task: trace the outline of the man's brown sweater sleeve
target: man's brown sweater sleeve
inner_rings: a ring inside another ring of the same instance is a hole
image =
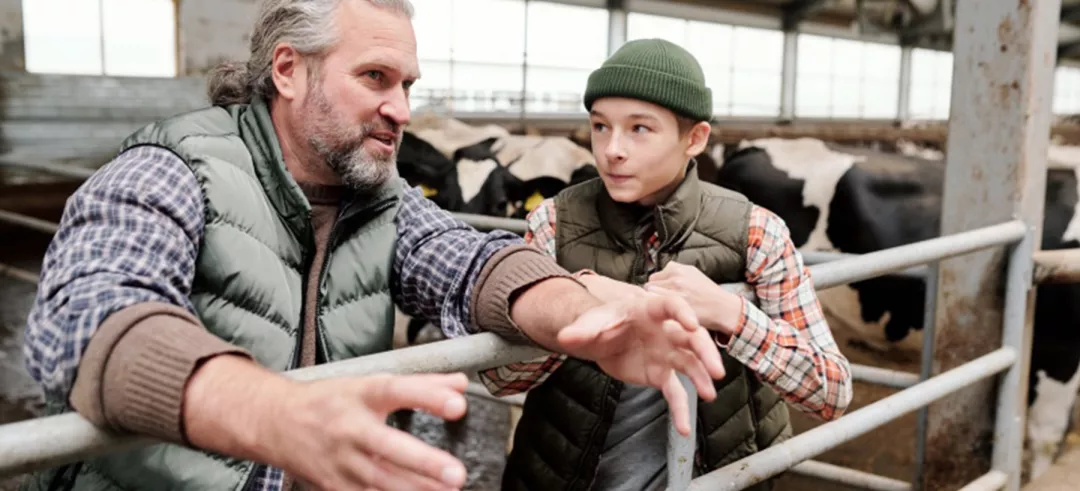
[[[551,278],[560,277],[577,280],[567,271],[538,249],[525,245],[517,245],[505,248],[494,254],[487,262],[481,272],[471,298],[471,310],[474,323],[482,330],[490,331],[507,338],[523,342],[532,342],[513,321],[510,314],[510,308],[517,295],[536,283]]]
[[[132,306],[112,314],[100,325],[86,349],[70,396],[70,403],[77,412],[98,426],[145,435],[171,442],[186,444],[182,421],[183,397],[187,382],[199,364],[213,356],[228,353],[251,357],[246,351],[211,334],[203,328],[198,319],[182,308],[164,303],[145,303]]]

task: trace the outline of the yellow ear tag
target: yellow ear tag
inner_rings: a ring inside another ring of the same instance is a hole
[[[424,197],[430,197],[434,196],[438,194],[437,190],[428,186],[424,184],[420,184],[421,189]]]
[[[543,195],[536,191],[527,199],[524,206],[527,211],[531,211],[539,205],[545,199]]]

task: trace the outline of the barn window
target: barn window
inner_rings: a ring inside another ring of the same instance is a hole
[[[900,48],[896,46],[813,35],[800,34],[798,38],[796,88],[796,114],[801,117],[884,119],[896,117],[898,104],[900,65]]]
[[[176,75],[176,33],[174,0],[23,0],[24,39],[27,71],[37,73],[127,76],[172,77]]]
[[[525,4],[524,0],[413,0],[415,15],[413,24],[417,39],[422,79],[415,85],[410,99],[414,109],[421,110],[425,107],[456,112],[484,112],[521,111],[518,102],[523,81]]]
[[[608,12],[604,9],[531,1],[528,6],[526,94],[528,98],[526,113],[584,113],[582,99],[589,73],[596,68],[606,59],[608,39]]]
[[[1054,114],[1065,115],[1075,115],[1080,114],[1080,68],[1073,66],[1059,66],[1055,73],[1054,95],[1053,102],[1053,110]]]
[[[953,56],[951,52],[922,49],[917,48],[912,50],[910,98],[910,119],[921,120],[948,119],[949,115],[952,85],[952,74]]]
[[[627,40],[650,38],[665,39],[684,47],[694,55],[702,66],[707,82],[713,93],[714,113],[719,116],[774,116],[779,114],[783,43],[783,35],[778,31],[667,17],[632,12],[628,15]]]

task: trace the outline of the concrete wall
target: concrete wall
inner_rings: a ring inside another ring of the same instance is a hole
[[[25,54],[23,36],[22,0],[0,0],[0,70],[19,71],[25,71]]]
[[[0,158],[28,160],[81,160],[111,153],[127,135],[142,125],[160,118],[207,105],[204,77],[183,77],[174,79],[49,75],[6,72],[2,76],[0,91],[6,95],[0,102],[0,135],[10,152]]]
[[[258,2],[254,0],[179,0],[178,31],[180,51],[180,60],[179,73],[189,75],[204,73],[221,61],[246,61],[249,56],[249,46],[250,34],[257,14]]]

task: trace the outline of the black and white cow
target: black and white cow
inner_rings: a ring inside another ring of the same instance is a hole
[[[398,172],[409,184],[422,187],[426,196],[442,208],[449,211],[505,218],[523,218],[544,198],[552,197],[567,186],[597,176],[593,154],[567,137],[512,135],[505,129],[495,125],[473,126],[451,118],[425,117],[412,124],[404,135],[397,162]],[[420,339],[421,332],[436,331],[425,329],[426,323],[407,318],[399,311],[397,345],[407,345],[441,339],[438,332]]]
[[[745,143],[728,150],[714,182],[740,192],[784,218],[799,249],[865,253],[940,236],[940,221],[945,162],[853,148],[840,148],[812,139],[764,139]],[[1029,410],[1027,439],[1032,453],[1031,472],[1033,479],[1045,471],[1052,461],[1069,425],[1080,379],[1080,285],[1063,284],[1038,286],[1028,400]],[[887,276],[821,292],[822,305],[828,310],[835,293],[857,294],[858,312],[847,312],[846,324],[882,326],[886,343],[910,339],[909,331],[922,329],[925,286],[920,278]],[[1051,165],[1048,171],[1042,248],[1047,250],[1080,247],[1080,216],[1077,212],[1078,192],[1077,168],[1068,162],[1080,162],[1080,151],[1054,147],[1051,153]]]

